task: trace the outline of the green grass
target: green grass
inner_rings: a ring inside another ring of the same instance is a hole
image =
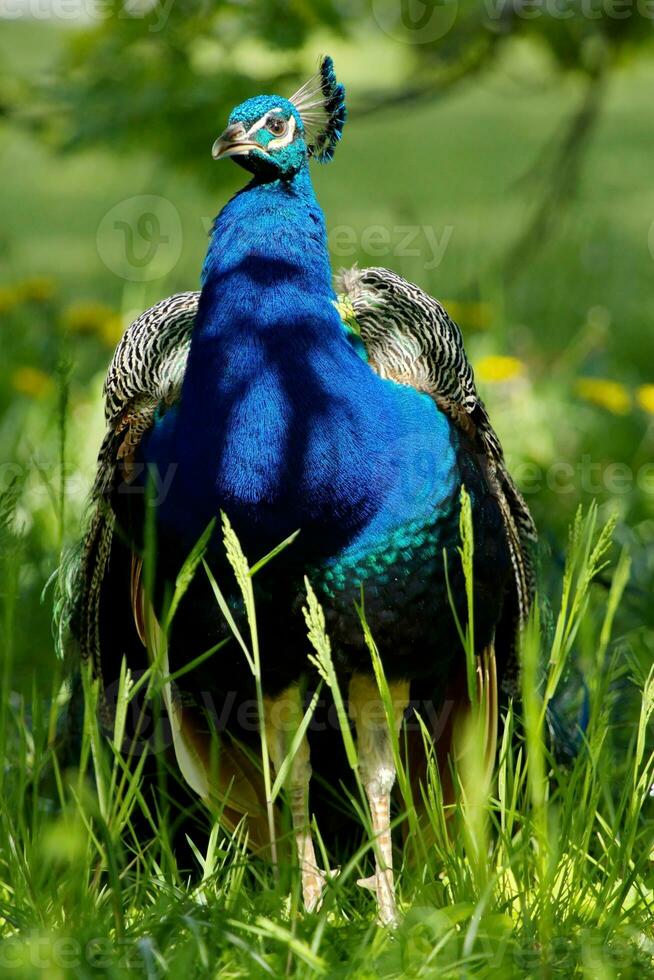
[[[321,912],[311,915],[300,912],[297,871],[283,863],[275,876],[270,866],[250,857],[238,832],[231,836],[215,825],[201,852],[193,841],[195,823],[187,827],[199,869],[192,877],[176,860],[165,794],[152,798],[142,782],[143,754],[134,768],[125,766],[124,719],[137,690],[146,684],[149,698],[157,704],[162,680],[158,663],[137,683],[123,670],[112,739],[98,728],[97,683],[85,674],[80,763],[70,768],[55,735],[62,706],[55,698],[48,710],[17,703],[4,681],[2,737],[5,760],[0,808],[1,913],[4,923],[0,957],[21,976],[125,975],[131,970],[149,977],[184,970],[194,976],[548,976],[623,977],[652,969],[651,921],[654,910],[651,812],[647,813],[654,777],[654,754],[646,743],[654,706],[654,671],[637,679],[639,712],[626,748],[617,746],[612,727],[616,683],[623,668],[611,643],[614,620],[629,576],[629,559],[624,553],[613,572],[609,594],[598,596],[592,582],[606,565],[613,526],[601,527],[595,507],[574,522],[552,630],[543,629],[536,611],[523,641],[522,707],[510,706],[503,720],[496,770],[486,772],[478,751],[480,732],[473,714],[458,762],[458,799],[445,820],[438,770],[432,759],[424,792],[430,822],[421,831],[414,819],[408,780],[397,744],[399,798],[397,825],[411,820],[412,832],[398,855],[401,924],[395,933],[376,927],[371,897],[355,885],[371,849],[362,801],[352,807],[363,818],[361,847],[341,856],[342,872],[329,889]],[[588,673],[589,723],[576,758],[563,766],[550,752],[545,708],[567,675],[576,636],[583,631],[595,654]],[[309,590],[307,621],[316,664],[339,704],[341,699],[319,607]],[[236,575],[247,598],[252,575],[227,524],[226,543]],[[248,600],[252,669],[258,677],[255,609]],[[372,640],[371,651],[384,704],[390,699]],[[342,731],[355,767],[356,752],[344,717]],[[11,617],[11,598],[5,594],[5,615]]]
[[[474,365],[491,355],[515,355],[521,369],[504,383],[480,374],[480,388],[537,521],[543,543],[540,619],[526,637],[523,707],[507,717],[494,780],[463,764],[461,802],[445,830],[433,771],[429,799],[436,844],[422,847],[419,835],[397,854],[403,923],[394,937],[375,928],[371,898],[354,884],[372,849],[364,832],[318,916],[301,916],[297,875],[284,867],[277,882],[269,867],[248,858],[241,839],[215,831],[199,805],[189,816],[188,834],[199,851],[194,879],[174,857],[168,795],[176,795],[173,775],[157,809],[99,731],[88,686],[81,761],[53,747],[64,710],[57,700],[63,671],[54,654],[51,589],[43,589],[57,567],[60,541],[76,537],[102,431],[101,385],[116,330],[111,314],[137,312],[176,289],[194,287],[206,245],[206,220],[242,182],[237,168],[217,167],[215,189],[199,185],[192,173],[173,174],[146,153],[117,157],[110,150],[60,158],[8,120],[0,120],[0,168],[3,184],[0,307],[4,330],[0,378],[0,736],[5,764],[0,776],[0,970],[19,976],[163,975],[222,976],[548,976],[623,977],[652,974],[652,725],[654,641],[654,488],[648,472],[654,447],[653,414],[637,401],[640,386],[654,383],[652,258],[647,241],[654,210],[650,170],[654,139],[650,126],[652,67],[639,61],[615,73],[583,170],[578,194],[529,264],[513,277],[502,261],[527,220],[538,187],[521,179],[582,95],[577,81],[562,82],[536,63],[526,87],[511,64],[439,102],[351,122],[333,164],[314,173],[335,247],[338,227],[352,229],[354,253],[333,255],[334,264],[388,264],[454,305]],[[143,193],[166,196],[180,212],[184,241],[179,261],[164,279],[127,284],[104,265],[95,245],[100,220],[121,199]],[[591,721],[576,761],[564,765],[549,754],[543,705],[555,690],[566,708],[582,674],[588,689]],[[41,71],[59,41],[50,26],[3,23],[0,55],[17,75]],[[401,225],[453,230],[441,264],[430,270],[426,238],[418,237],[419,255],[397,255]],[[578,381],[588,376],[618,382],[623,401],[606,407],[580,396]],[[611,513],[618,515],[607,565],[591,586],[592,542]],[[358,64],[353,93],[370,80],[378,62],[374,41],[361,40],[362,52],[344,49],[339,60]],[[547,478],[560,463],[578,467],[585,457],[599,469],[599,487],[576,470],[567,492]],[[376,225],[390,235],[385,255],[373,255],[362,237]],[[65,376],[66,470],[62,475],[59,409]],[[570,525],[577,527],[566,574],[562,559]],[[616,462],[642,481],[609,480]],[[573,523],[580,502],[588,515],[582,528]],[[313,639],[320,637],[318,611],[312,607]],[[80,312],[79,300],[107,305]]]

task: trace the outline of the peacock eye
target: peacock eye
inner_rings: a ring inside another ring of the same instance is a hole
[[[272,116],[267,122],[266,127],[274,136],[279,137],[285,134],[287,127],[287,122],[282,118],[278,116]]]

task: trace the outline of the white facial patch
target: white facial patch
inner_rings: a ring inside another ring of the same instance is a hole
[[[267,151],[284,147],[292,142],[295,136],[296,122],[295,118],[291,116],[287,123],[287,130],[285,134],[270,141],[267,146]],[[245,134],[246,139],[250,139],[254,133],[265,127],[270,117],[283,113],[281,107],[277,107],[268,111],[258,120],[253,125]]]
[[[291,116],[287,123],[287,130],[285,134],[270,141],[268,145],[268,149],[277,149],[289,145],[293,140],[295,135],[296,123],[295,117]]]

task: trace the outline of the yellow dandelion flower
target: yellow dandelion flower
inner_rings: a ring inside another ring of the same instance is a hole
[[[493,319],[493,311],[490,303],[481,301],[473,302],[454,300],[448,300],[441,303],[453,319],[466,328],[474,330],[487,330]]]
[[[36,302],[45,302],[53,298],[57,290],[57,282],[53,277],[45,276],[32,276],[26,278],[19,283],[17,287],[23,299]]]
[[[102,337],[107,323],[116,317],[115,311],[107,305],[99,302],[89,301],[81,301],[69,305],[64,311],[62,317],[63,325],[69,332],[84,335],[96,334]]]
[[[36,398],[42,397],[50,391],[54,385],[51,377],[40,369],[29,366],[23,366],[16,369],[11,376],[11,384],[15,391],[26,396]]]
[[[645,411],[651,414],[654,414],[654,384],[650,383],[639,386],[636,391],[636,399],[640,407]]]
[[[19,289],[15,287],[5,285],[0,287],[0,313],[5,313],[9,312],[21,303],[22,297]]]
[[[476,364],[475,371],[477,379],[483,382],[500,383],[510,382],[525,374],[525,364],[516,357],[504,355],[489,355],[481,358]]]
[[[608,379],[583,377],[576,380],[574,388],[576,393],[583,399],[607,410],[616,415],[627,415],[633,406],[631,396],[626,386],[621,383]]]
[[[125,326],[123,319],[119,314],[114,314],[105,321],[102,328],[101,333],[102,340],[110,347],[114,348],[120,340],[124,332]]]

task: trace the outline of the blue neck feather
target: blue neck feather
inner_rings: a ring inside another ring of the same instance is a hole
[[[160,510],[160,517],[191,545],[220,508],[227,512],[249,552],[258,555],[301,526],[306,549],[339,548],[373,524],[381,534],[379,510],[387,510],[390,523],[415,518],[416,497],[421,497],[426,512],[433,509],[437,497],[450,492],[454,462],[449,425],[429,397],[378,377],[351,346],[335,308],[324,220],[306,166],[293,178],[265,183],[254,180],[228,203],[216,220],[203,271],[203,287],[179,406],[161,418],[144,446],[145,460],[179,464],[173,485]],[[429,445],[437,450],[425,473],[415,466],[424,431],[431,431]]]

